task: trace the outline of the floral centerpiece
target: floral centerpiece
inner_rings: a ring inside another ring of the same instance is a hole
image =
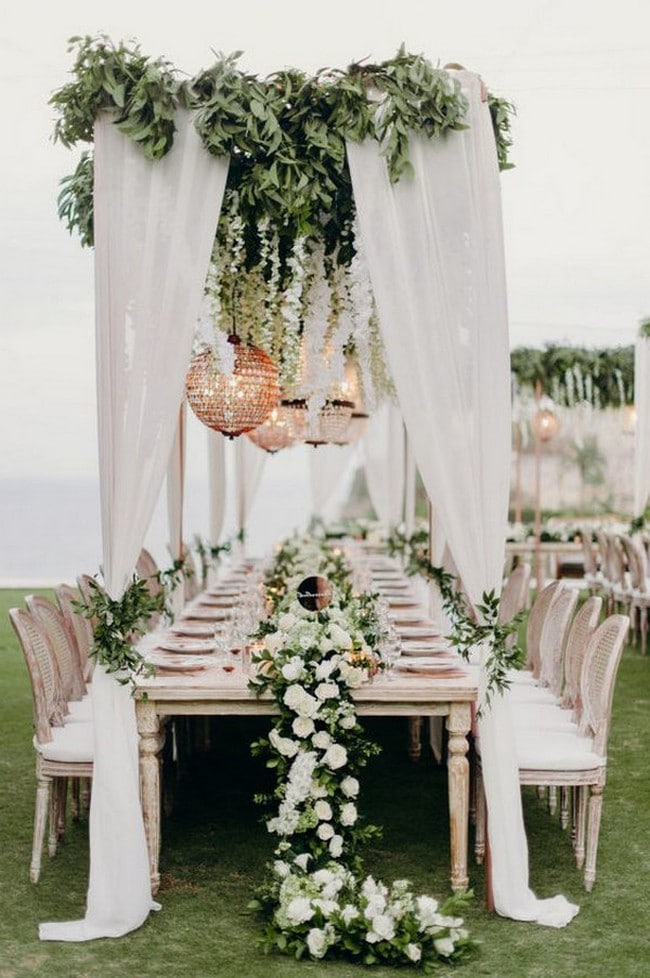
[[[267,756],[267,765],[277,773],[274,794],[257,798],[271,809],[266,821],[268,831],[279,838],[269,876],[253,904],[266,918],[263,945],[300,957],[346,956],[364,963],[412,964],[428,970],[439,960],[456,961],[474,946],[456,913],[467,897],[454,897],[441,907],[431,896],[415,896],[408,881],[400,880],[389,886],[361,874],[361,847],[380,833],[377,827],[365,823],[359,810],[360,772],[378,749],[359,724],[352,692],[384,666],[380,652],[382,632],[375,594],[354,594],[352,569],[342,550],[323,541],[292,539],[282,546],[265,577],[271,615],[259,628],[259,647],[252,657],[252,688],[272,692],[279,711],[269,735],[252,745],[255,753]],[[316,612],[306,610],[296,596],[296,587],[307,573],[327,575],[334,594],[329,606]]]

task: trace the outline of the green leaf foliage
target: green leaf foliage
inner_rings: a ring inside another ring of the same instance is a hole
[[[114,45],[105,35],[71,39],[69,49],[76,52],[72,80],[49,99],[57,112],[53,138],[68,146],[93,140],[94,121],[103,110],[112,112],[119,130],[139,144],[148,159],[164,157],[174,142],[174,113],[179,105],[196,111],[195,124],[208,151],[217,156],[230,156],[228,189],[237,192],[241,216],[253,235],[247,243],[248,258],[253,263],[258,252],[255,231],[264,220],[276,225],[286,256],[295,237],[318,232],[325,240],[328,253],[336,252],[338,261],[348,263],[354,255],[348,232],[354,218],[354,205],[345,149],[346,140],[359,141],[369,137],[380,141],[392,182],[413,174],[408,142],[413,133],[442,139],[447,131],[464,129],[467,102],[453,73],[432,66],[422,55],[413,55],[401,48],[395,57],[379,64],[355,63],[345,70],[324,69],[312,76],[295,69],[280,70],[265,78],[243,72],[238,65],[241,52],[218,56],[213,65],[192,78],[181,80],[168,61],[145,57],[136,43]],[[93,174],[86,160],[83,181],[76,174],[64,180],[59,210],[69,229],[78,228],[83,244],[92,244],[92,199],[87,178]],[[489,101],[500,167],[509,168],[511,104],[495,97]]]

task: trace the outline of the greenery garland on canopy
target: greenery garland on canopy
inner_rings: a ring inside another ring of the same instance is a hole
[[[345,149],[346,140],[377,139],[385,156],[391,181],[413,172],[409,157],[409,137],[415,134],[441,138],[448,130],[464,129],[468,105],[455,72],[435,67],[422,56],[399,50],[395,57],[380,64],[356,63],[344,70],[325,68],[312,76],[295,69],[280,70],[265,78],[243,72],[237,65],[242,52],[219,56],[213,65],[192,78],[184,77],[165,60],[145,57],[137,44],[113,44],[107,37],[72,37],[69,48],[75,51],[74,80],[53,94],[50,102],[58,112],[53,137],[67,146],[92,142],[95,118],[103,111],[113,112],[117,128],[140,145],[146,158],[161,159],[173,146],[176,108],[183,106],[195,112],[195,125],[208,152],[230,159],[228,180],[206,287],[207,295],[199,341],[210,345],[222,371],[230,372],[232,352],[223,341],[230,332],[264,350],[279,368],[282,391],[291,396],[308,397],[312,410],[342,387],[345,357],[355,358],[363,404],[370,411],[391,389],[370,285],[355,229],[355,207]],[[63,179],[58,211],[70,231],[78,231],[83,245],[93,244],[93,158],[86,150],[73,174]],[[511,103],[489,95],[499,166],[509,168]]]

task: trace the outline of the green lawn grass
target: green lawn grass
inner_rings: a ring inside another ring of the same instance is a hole
[[[68,945],[38,942],[38,921],[74,919],[84,914],[88,867],[86,820],[72,827],[53,862],[44,857],[40,883],[34,887],[28,880],[34,797],[34,763],[31,742],[31,699],[25,667],[5,611],[23,600],[22,592],[0,591],[0,762],[3,780],[0,797],[0,978],[113,978],[175,978],[189,976],[224,978],[292,978],[299,975],[341,978],[372,971],[340,962],[298,962],[279,956],[266,957],[255,947],[260,926],[245,908],[273,847],[251,798],[264,784],[267,772],[249,755],[249,744],[265,721],[257,719],[220,719],[212,724],[212,749],[193,756],[176,788],[175,808],[163,821],[161,912],[152,915],[139,931],[121,939]],[[524,795],[530,850],[531,884],[540,897],[561,892],[582,907],[579,915],[567,929],[556,930],[500,919],[484,910],[484,871],[470,863],[470,878],[476,897],[466,917],[473,936],[483,943],[475,958],[453,970],[461,977],[548,978],[567,974],[575,978],[646,978],[650,973],[650,782],[647,749],[650,744],[650,661],[629,648],[624,655],[617,684],[596,886],[588,895],[573,864],[570,841],[531,790]],[[371,820],[384,826],[384,838],[367,854],[366,869],[386,880],[408,876],[420,891],[444,897],[448,892],[448,837],[445,772],[427,759],[413,766],[406,758],[406,731],[402,721],[384,720],[368,724],[384,751],[369,767],[363,785],[362,807]],[[407,972],[377,967],[371,973],[380,978]]]

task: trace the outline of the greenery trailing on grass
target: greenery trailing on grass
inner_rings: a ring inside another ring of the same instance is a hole
[[[251,798],[263,782],[264,767],[249,755],[249,743],[269,729],[266,718],[214,719],[211,750],[185,759],[172,813],[163,818],[161,913],[151,915],[142,928],[119,939],[75,944],[44,944],[38,940],[37,925],[42,920],[75,919],[82,915],[86,904],[88,843],[86,819],[68,825],[65,839],[53,861],[46,861],[37,887],[28,878],[35,791],[30,692],[27,671],[6,611],[23,603],[25,591],[0,591],[0,687],[4,696],[0,720],[0,763],[3,773],[0,816],[0,971],[9,978],[176,978],[200,975],[229,978],[360,978],[359,965],[340,961],[304,962],[285,956],[266,956],[255,945],[259,924],[246,908],[251,889],[271,855],[272,844]],[[485,911],[484,868],[469,863],[476,899],[462,912],[473,936],[482,943],[477,957],[454,968],[457,977],[540,978],[551,974],[590,978],[614,971],[617,978],[646,978],[648,954],[646,926],[648,843],[650,836],[650,783],[646,775],[650,719],[647,696],[650,660],[628,645],[622,658],[615,693],[596,887],[586,894],[574,865],[572,844],[532,789],[523,789],[532,886],[540,897],[561,892],[581,907],[580,913],[567,929],[555,930],[501,918]],[[448,884],[448,834],[445,771],[429,761],[411,765],[406,758],[406,732],[401,719],[367,720],[369,733],[383,748],[381,757],[371,760],[364,778],[365,815],[384,825],[384,839],[372,844],[365,863],[376,878],[410,878],[418,888],[444,892]],[[403,978],[404,969],[381,965],[372,970],[375,978]],[[165,783],[173,781],[173,772],[165,771]]]
[[[430,562],[428,553],[429,535],[426,530],[419,530],[408,536],[400,530],[394,530],[387,540],[388,551],[392,555],[398,555],[404,559],[406,572],[411,575],[420,575],[436,584],[442,597],[443,607],[451,622],[449,641],[467,662],[473,652],[481,645],[486,649],[485,664],[487,679],[484,700],[480,703],[477,713],[479,717],[489,706],[494,695],[502,692],[509,686],[508,670],[521,668],[524,660],[523,650],[516,643],[510,644],[511,637],[517,634],[521,618],[521,614],[505,624],[499,621],[499,599],[493,591],[484,592],[481,603],[473,610],[458,585],[458,580],[455,575]],[[481,617],[477,621],[476,612]]]

